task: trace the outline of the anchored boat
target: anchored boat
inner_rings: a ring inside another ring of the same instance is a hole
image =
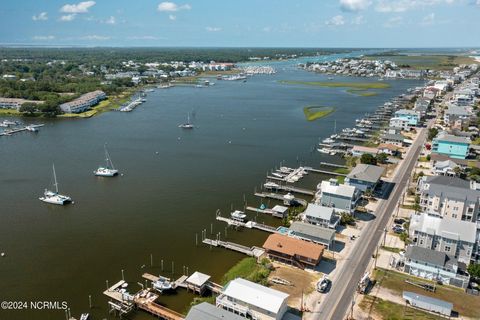
[[[56,179],[56,174],[54,165],[52,165],[53,171],[54,180],[55,192],[47,189],[45,189],[44,194],[44,196],[39,198],[39,200],[40,200],[47,203],[59,205],[64,205],[73,201],[72,200],[69,196],[59,194],[57,178]]]

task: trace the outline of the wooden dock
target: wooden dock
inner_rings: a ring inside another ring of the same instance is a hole
[[[281,190],[289,192],[298,193],[300,194],[313,196],[315,193],[315,191],[310,190],[302,188],[286,185],[277,185],[276,187],[272,188],[265,188],[268,189],[272,189]]]
[[[325,162],[320,162],[320,165],[333,167],[342,168],[348,168],[348,166],[344,165],[337,164]]]
[[[309,171],[317,173],[333,175],[338,176],[347,176],[347,174],[340,173],[324,170],[316,169],[309,167],[305,167],[306,170]]]
[[[36,125],[31,125],[19,128],[11,129],[6,129],[7,131],[4,130],[4,131],[0,133],[0,136],[9,136],[20,132],[27,131],[28,129],[28,127],[35,128],[43,127],[45,125],[43,124],[38,124]]]
[[[206,238],[202,241],[205,244],[216,247],[221,247],[234,251],[242,253],[249,256],[258,258],[259,257],[264,254],[265,250],[261,248],[254,246],[249,248],[249,247],[241,245],[236,243],[218,240],[214,240]]]
[[[163,319],[168,320],[183,320],[184,316],[176,311],[172,310],[160,305],[155,302],[159,296],[147,290],[143,290],[135,296],[134,300],[137,307],[154,315]]]
[[[275,193],[265,193],[267,192],[258,193],[258,192],[253,195],[263,198],[269,198],[281,201],[283,201],[285,200],[284,195]],[[295,198],[292,200],[304,206],[307,206],[308,202],[306,200],[298,198]]]
[[[249,206],[248,206],[244,209],[246,210],[258,213],[262,213],[271,215],[278,218],[283,218],[283,215],[271,209],[262,209]]]
[[[257,229],[268,232],[273,233],[277,233],[277,229],[274,227],[261,223],[253,222],[255,221],[242,222],[217,215],[216,218],[218,221],[222,221],[227,223],[229,225],[243,227],[251,229]]]

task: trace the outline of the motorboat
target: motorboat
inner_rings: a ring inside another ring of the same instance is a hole
[[[328,154],[332,151],[326,148],[318,148],[317,151],[321,153]]]
[[[239,210],[232,211],[230,215],[233,220],[237,220],[238,221],[243,222],[247,216],[244,212]]]
[[[284,175],[281,174],[276,172],[272,172],[272,175],[279,178],[284,178]]]
[[[162,293],[165,291],[168,291],[173,289],[173,284],[169,279],[165,277],[159,276],[157,280],[152,283],[154,289]]]
[[[266,182],[263,186],[267,189],[277,189],[281,186],[273,182]]]
[[[324,140],[323,138],[322,143],[329,144],[334,143],[335,141],[335,140],[331,138],[327,138],[325,139]]]
[[[39,200],[40,200],[47,203],[59,205],[64,205],[73,201],[72,200],[69,196],[59,194],[57,178],[56,179],[56,174],[54,165],[52,166],[53,170],[54,182],[55,191],[51,191],[47,189],[45,189],[43,197],[40,197]]]
[[[94,171],[95,176],[110,177],[112,177],[118,175],[119,171],[118,170],[114,168],[113,162],[112,162],[106,147],[106,144],[104,147],[105,152],[105,156],[106,166],[104,167],[100,166],[99,168]]]
[[[28,125],[30,126],[26,126],[25,129],[28,131],[33,132],[37,132],[39,131],[38,128],[32,125]]]

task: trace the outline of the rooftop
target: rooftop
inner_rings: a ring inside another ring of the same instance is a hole
[[[324,246],[301,240],[283,235],[277,234],[271,234],[267,239],[263,245],[264,249],[278,252],[293,256],[297,255],[317,261],[321,258],[322,254],[323,254]]]
[[[282,307],[289,295],[285,293],[263,286],[241,278],[237,278],[228,283],[223,291],[225,295],[248,304],[273,313],[278,313]],[[303,242],[305,241],[297,240]]]
[[[302,222],[297,221],[293,222],[289,229],[295,234],[296,233],[300,233],[316,238],[324,239],[328,239],[329,240],[334,238],[335,234],[335,230],[303,222]]]
[[[320,188],[322,192],[328,193],[351,198],[354,196],[355,192],[355,187],[344,184],[333,183],[333,182],[329,180],[327,181],[322,181],[320,185]],[[313,210],[316,207],[312,207]]]
[[[203,302],[192,307],[184,320],[244,320],[244,318],[231,312],[225,310],[221,308],[218,308],[213,305],[206,302]]]
[[[420,231],[427,234],[441,236],[448,239],[459,240],[470,243],[475,243],[476,237],[476,224],[471,222],[455,219],[448,217],[441,217],[425,213],[418,215],[413,215],[410,224],[410,229]]]
[[[420,262],[427,263],[434,266],[443,268],[448,265],[449,266],[457,265],[458,263],[456,259],[448,256],[443,252],[436,251],[429,249],[411,245],[407,247],[405,255],[407,259],[409,259]]]
[[[453,304],[449,302],[442,300],[437,299],[422,295],[412,292],[407,291],[403,291],[403,297],[404,299],[408,299],[412,301],[421,301],[421,302],[451,310],[453,308]]]
[[[357,166],[352,169],[352,171],[346,176],[350,179],[355,179],[369,182],[374,183],[378,182],[384,171],[384,168],[379,166],[364,164],[358,164]]]
[[[451,177],[445,176],[439,175],[441,176],[428,176],[422,178],[422,190],[426,193],[441,197],[444,196],[449,198],[458,200],[463,201],[467,201],[475,202],[479,201],[480,191],[475,190],[471,188],[470,182],[456,177]]]
[[[197,271],[191,275],[191,276],[186,279],[186,283],[187,282],[196,286],[200,287],[204,285],[210,278],[210,276]]]
[[[330,221],[335,212],[335,209],[331,207],[327,207],[311,203],[310,202],[307,206],[306,210],[304,212],[305,215],[321,219]]]
[[[443,133],[439,133],[434,139],[436,141],[448,142],[459,143],[470,144],[470,140],[469,139],[465,137],[461,137],[448,134],[441,132]]]

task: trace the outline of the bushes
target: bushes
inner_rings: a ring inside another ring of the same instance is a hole
[[[230,269],[224,276],[221,283],[225,284],[234,279],[240,277],[263,285],[267,285],[268,283],[267,279],[270,273],[269,263],[270,263],[268,259],[263,259],[259,265],[254,258],[249,257],[243,259]]]
[[[342,213],[341,216],[340,224],[344,226],[349,225],[355,225],[355,221],[354,217],[350,214],[346,213]]]

